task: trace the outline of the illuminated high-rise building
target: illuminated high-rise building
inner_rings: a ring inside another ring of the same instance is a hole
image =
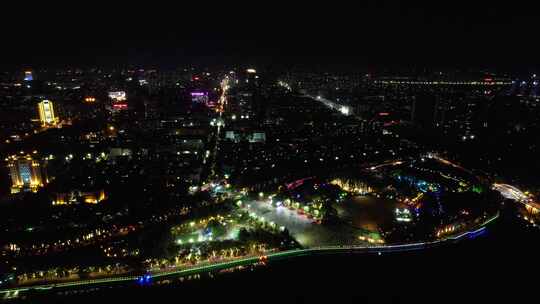
[[[207,105],[209,99],[208,92],[202,91],[194,91],[190,93],[192,102],[192,104],[202,104]]]
[[[256,85],[259,77],[256,70],[252,68],[250,68],[246,70],[246,77],[245,82],[248,84]]]
[[[36,158],[35,151],[34,154],[28,154],[14,155],[10,156],[6,159],[12,183],[11,189],[11,193],[18,193],[22,191],[28,191],[37,192],[38,189],[42,187],[48,182],[44,164],[40,159]]]
[[[122,111],[128,110],[128,105],[126,93],[125,91],[111,91],[113,92],[109,92],[108,97],[109,95],[110,101],[106,107],[111,113],[118,113]]]
[[[38,108],[40,123],[41,121],[42,126],[53,126],[57,124],[58,122],[58,117],[56,117],[54,109],[53,102],[48,100],[43,100],[42,102],[38,103]]]
[[[32,71],[28,70],[24,72],[24,81],[32,81],[34,80]]]

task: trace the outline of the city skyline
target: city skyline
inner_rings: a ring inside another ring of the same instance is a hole
[[[382,1],[357,5],[330,3],[196,3],[163,4],[81,3],[69,8],[61,3],[26,4],[0,20],[3,31],[0,70],[0,303],[147,303],[170,301],[204,303],[365,303],[385,303],[452,300],[456,303],[484,302],[493,297],[521,304],[521,295],[535,297],[540,219],[540,68],[536,43],[538,11],[518,3],[434,3],[427,5]]]

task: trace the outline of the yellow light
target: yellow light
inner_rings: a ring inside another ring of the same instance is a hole
[[[57,118],[55,114],[53,102],[48,100],[43,100],[42,102],[38,103],[38,106],[39,118],[42,124],[42,126],[53,125],[57,123],[59,119]]]
[[[93,204],[97,204],[97,199],[90,197],[88,198],[87,198],[83,201],[86,203]]]
[[[100,193],[98,200],[99,201],[101,201],[105,199],[106,197],[105,192],[102,190]]]

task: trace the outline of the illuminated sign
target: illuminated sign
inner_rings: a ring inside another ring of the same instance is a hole
[[[196,91],[190,93],[191,97],[193,103],[207,104],[209,99],[208,94],[209,93],[205,92]]]
[[[116,101],[124,101],[127,99],[125,91],[115,91],[113,92],[109,92],[108,94],[109,98],[110,98]]]
[[[113,109],[119,110],[123,110],[128,108],[128,105],[125,103],[115,103],[112,105]]]
[[[286,186],[288,190],[292,190],[304,184],[304,182],[308,180],[313,179],[313,177],[309,177],[301,179],[300,179],[290,183],[286,184]]]

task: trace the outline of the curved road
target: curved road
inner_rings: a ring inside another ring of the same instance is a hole
[[[369,246],[329,246],[304,249],[298,249],[272,253],[265,256],[265,260],[269,261],[311,254],[316,254],[323,253],[327,254],[348,252],[361,253],[378,253],[401,252],[420,250],[437,247],[445,244],[457,242],[466,239],[473,238],[485,232],[486,225],[498,218],[498,214],[482,224],[479,229],[463,233],[457,236],[447,238],[442,240],[399,245]],[[86,287],[86,286],[127,282],[136,282],[141,276],[123,276],[121,277],[116,277],[59,283],[44,284],[26,287],[20,287],[0,289],[0,294],[7,296],[31,290],[49,290],[53,288]],[[230,268],[240,266],[246,266],[254,264],[260,261],[264,257],[258,256],[252,256],[229,261],[197,266],[187,269],[160,272],[151,274],[151,278],[179,277]]]
[[[502,184],[494,183],[492,187],[496,191],[500,192],[503,197],[519,202],[530,208],[540,211],[540,205],[523,192],[516,187],[508,184]]]

